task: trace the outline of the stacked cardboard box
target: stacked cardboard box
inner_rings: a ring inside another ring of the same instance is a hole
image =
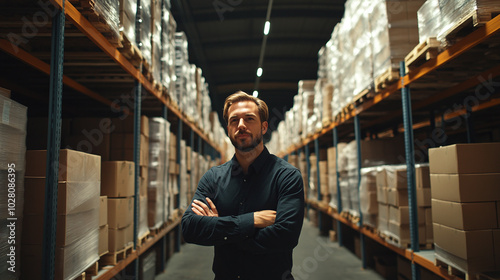
[[[163,13],[161,35],[162,37],[161,41],[163,46],[162,46],[161,71],[162,76],[161,81],[163,85],[167,90],[170,96],[175,96],[175,40],[175,33],[177,25],[175,20],[168,7],[165,4],[163,8]]]
[[[121,36],[124,37],[130,43],[133,45],[136,45],[136,22],[137,4],[137,0],[120,0],[119,17],[119,24],[121,31],[122,29]]]
[[[148,203],[148,227],[154,229],[159,228],[163,223],[167,221],[168,213],[169,194],[168,189],[168,171],[170,162],[169,158],[170,146],[170,123],[166,120],[162,118],[150,118],[149,123],[150,142],[149,145],[149,161],[147,193]]]
[[[458,144],[437,148],[430,149],[429,154],[432,200],[432,217],[434,225],[434,237],[436,258],[459,270],[472,273],[477,272],[500,270],[500,249],[498,245],[500,240],[499,217],[498,211],[500,196],[498,189],[498,183],[500,179],[500,143],[486,143],[484,144]]]
[[[0,217],[2,224],[0,231],[0,238],[5,241],[0,244],[0,278],[5,279],[19,276],[19,269],[16,269],[15,265],[20,260],[15,260],[16,256],[20,256],[21,231],[23,223],[24,188],[25,162],[27,126],[27,108],[5,96],[1,92],[7,92],[7,90],[0,88],[0,118],[0,181],[1,183],[0,194],[2,198],[0,201]],[[16,237],[15,244],[11,244],[12,236]],[[18,221],[8,221],[7,218],[16,218]],[[14,267],[15,272],[9,271],[10,267]],[[15,262],[10,263],[12,254]],[[8,226],[14,223],[14,227]]]
[[[116,252],[126,247],[134,240],[133,233],[134,214],[133,214],[135,195],[135,168],[134,162],[128,161],[102,161],[101,180],[102,180],[101,191],[101,195],[108,196],[108,217],[109,237],[108,248],[109,252]],[[138,229],[140,234],[144,234],[144,230],[149,230],[143,220],[139,220]],[[145,206],[139,205],[140,209]]]
[[[73,279],[97,261],[99,257],[99,218],[101,171],[100,157],[93,155],[71,150],[61,150],[59,156],[59,164],[56,241],[55,264],[55,279]],[[38,279],[42,272],[42,248],[44,221],[44,207],[46,187],[46,150],[26,151],[25,203],[21,258],[22,266],[31,268],[22,271],[24,279]]]

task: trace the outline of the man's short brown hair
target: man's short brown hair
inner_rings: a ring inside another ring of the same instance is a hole
[[[261,121],[261,122],[268,121],[269,113],[267,104],[262,100],[258,98],[248,94],[242,91],[239,91],[227,97],[225,101],[223,113],[223,117],[227,125],[229,116],[228,115],[229,107],[233,104],[238,102],[247,101],[253,101],[258,107],[259,114]]]

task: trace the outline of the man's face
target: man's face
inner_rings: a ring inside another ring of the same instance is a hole
[[[228,135],[232,143],[238,151],[246,152],[251,151],[261,143],[263,139],[263,134],[265,134],[267,130],[267,122],[261,122],[257,104],[251,101],[242,101],[233,104],[229,107],[228,114]]]

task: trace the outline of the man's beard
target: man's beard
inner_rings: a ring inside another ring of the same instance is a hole
[[[249,135],[251,139],[251,143],[244,145],[246,144],[238,144],[237,140],[235,138],[237,137],[230,137],[231,142],[236,149],[242,152],[248,152],[252,150],[256,147],[262,142],[263,138],[263,136],[261,132],[258,136],[257,134],[255,138],[250,134],[246,134]]]

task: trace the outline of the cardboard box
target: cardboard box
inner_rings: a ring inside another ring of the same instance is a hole
[[[409,207],[408,206],[404,206],[396,207],[390,205],[389,208],[389,221],[393,221],[393,222],[401,224],[405,224],[405,225],[410,223],[409,211]],[[419,207],[417,208],[418,224],[421,225],[425,225],[425,210],[424,208]]]
[[[480,173],[500,173],[500,143],[482,143],[480,144],[456,144],[443,147],[429,149],[429,154],[430,174],[455,174],[459,173],[463,174]]]
[[[86,238],[81,239],[77,242],[65,247],[59,247],[55,248],[55,265],[54,269],[55,273],[54,278],[55,280],[74,279],[99,259],[98,250],[98,230],[96,227],[95,233],[91,234]],[[43,248],[42,244],[24,244],[21,247],[21,266],[30,269],[22,269],[22,279],[40,279],[40,275],[42,275],[42,268]]]
[[[103,161],[102,166],[101,195],[105,195],[109,197],[127,197],[135,195],[135,168],[134,162],[128,161]]]
[[[429,165],[423,164],[417,164],[415,168],[416,186],[417,189],[426,188],[430,188],[431,184],[430,183],[430,172]]]
[[[107,196],[100,196],[99,215],[99,226],[101,227],[108,224],[108,209]]]
[[[398,207],[403,206],[408,206],[408,190],[400,189],[389,189],[388,187],[388,193],[387,191],[388,197],[388,204],[391,205]]]
[[[58,181],[67,181],[74,182],[91,181],[95,182],[100,181],[101,175],[101,157],[99,156],[72,150],[62,149],[64,150],[60,150],[59,159],[59,166]],[[26,169],[25,176],[38,177],[46,177],[46,150],[28,150],[26,153]]]
[[[430,207],[431,205],[431,189],[429,188],[416,188],[417,204],[418,207]]]
[[[386,187],[377,187],[377,200],[380,204],[381,203],[387,204],[388,202],[388,188]]]
[[[129,225],[129,226],[122,228],[117,229],[113,228],[109,228],[108,235],[109,233],[108,242],[108,251],[111,252],[115,252],[120,250],[124,248],[132,242],[133,242],[133,225]]]
[[[495,201],[500,201],[500,185],[497,183],[500,182],[500,173],[490,173],[488,174],[431,174],[431,190],[432,198],[441,200],[459,202],[472,202]]]
[[[434,246],[435,250],[435,258],[440,261],[451,265],[456,269],[466,272],[469,274],[488,271],[492,271],[494,268],[494,261],[493,257],[488,255],[484,256],[473,257],[466,259],[459,257],[441,248],[439,245],[435,244]]]
[[[98,223],[98,218],[99,212],[97,208],[88,211],[66,215],[57,215],[56,238],[56,246],[61,247],[67,246],[74,243],[88,235],[93,233],[99,228]],[[43,244],[44,219],[44,215],[24,215],[23,220],[23,229],[22,244]]]
[[[58,182],[58,189],[57,215],[64,215],[83,212],[99,207],[99,194],[100,184],[99,180],[94,182]],[[24,214],[43,215],[44,211],[45,197],[45,190],[46,178],[39,178],[25,177],[24,188]]]
[[[379,274],[385,279],[395,279],[397,274],[397,265],[396,261],[393,256],[385,255],[377,255],[379,256],[374,256],[375,266],[375,271]]]
[[[378,206],[378,210],[379,218],[380,218],[387,221],[389,220],[389,205],[381,203],[379,203]]]
[[[496,202],[490,202],[464,203],[451,202],[434,199],[432,199],[432,212],[433,222],[456,229],[465,230],[481,230],[497,228],[498,224],[496,210]]]
[[[445,251],[460,258],[471,262],[472,263],[482,263],[487,270],[492,270],[495,266],[493,249],[494,247],[492,230],[482,230],[466,231],[455,229],[435,223],[433,223],[434,237],[435,244]]]
[[[134,161],[134,150],[132,149],[111,149],[110,154],[110,160],[115,161]],[[140,166],[148,166],[149,162],[149,156],[148,147],[142,146],[139,155],[139,162]]]
[[[109,231],[109,227],[106,223],[106,225],[100,226],[99,231],[99,248],[98,252],[99,256],[101,256],[109,252],[108,247]]]
[[[128,226],[132,224],[134,220],[133,212],[134,208],[134,197],[120,198],[114,198],[108,197],[108,224],[110,229],[120,229]]]
[[[386,169],[386,174],[387,184],[388,188],[393,189],[407,190],[408,189],[407,180],[407,172],[406,165],[399,165],[395,166],[387,166]]]
[[[365,213],[366,214],[377,214],[378,212],[377,192],[368,191],[361,194],[360,195],[360,204],[361,212]]]

